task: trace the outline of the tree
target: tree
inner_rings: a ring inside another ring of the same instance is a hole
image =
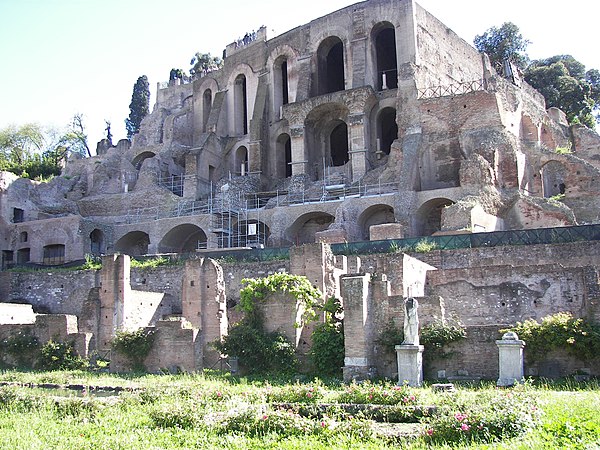
[[[17,128],[14,124],[0,130],[0,158],[4,161],[9,161],[15,164],[22,164],[33,154],[42,150],[45,144],[45,138],[43,130],[39,124],[32,123],[21,126]]]
[[[132,99],[129,107],[130,109],[130,116],[125,120],[128,139],[132,139],[133,135],[139,132],[141,121],[149,112],[149,107],[150,95],[149,84],[147,76],[143,75],[138,78],[133,88]]]
[[[83,157],[91,157],[91,153],[87,141],[87,136],[83,119],[83,115],[77,112],[73,117],[66,131],[60,137],[55,147],[61,147],[65,149],[64,157],[67,157],[71,154],[77,154]]]
[[[594,129],[596,119],[593,112],[598,112],[600,102],[600,73],[595,68],[586,72],[585,66],[570,55],[558,55],[547,59],[534,61],[526,70],[524,76],[526,81],[544,96],[547,107],[556,107],[564,111],[570,123],[580,123]]]
[[[194,78],[198,78],[214,70],[217,70],[221,68],[224,62],[218,57],[212,57],[210,53],[203,53],[197,52],[191,60],[189,64],[193,67],[190,70],[190,75]]]
[[[509,61],[516,65],[519,69],[523,70],[527,67],[529,59],[526,53],[526,49],[530,42],[522,36],[518,27],[511,22],[505,22],[500,28],[492,27],[481,35],[477,35],[474,40],[474,45],[479,51],[488,55],[492,64],[498,73],[502,73],[504,61]]]

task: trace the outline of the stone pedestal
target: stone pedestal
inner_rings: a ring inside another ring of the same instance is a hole
[[[408,384],[409,386],[416,387],[422,386],[423,376],[422,354],[425,347],[421,345],[396,345],[395,347],[397,355],[398,375],[398,385]]]
[[[503,387],[512,386],[517,383],[521,382],[524,378],[523,349],[525,345],[524,341],[518,339],[517,333],[512,332],[508,332],[503,335],[502,339],[496,341],[499,351],[499,377],[496,384]]]

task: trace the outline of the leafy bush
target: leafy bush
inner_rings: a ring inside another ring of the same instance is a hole
[[[149,415],[152,422],[155,427],[164,429],[169,428],[173,428],[190,429],[197,428],[203,424],[203,415],[201,414],[196,406],[190,403],[179,403],[166,406],[162,405],[150,410]]]
[[[438,444],[478,442],[488,442],[520,436],[534,427],[539,421],[540,412],[534,400],[529,396],[511,391],[490,398],[483,398],[478,402],[469,406],[460,406],[453,409],[443,411],[429,420],[426,430],[425,440]]]
[[[338,394],[337,401],[341,403],[366,404],[391,405],[413,405],[417,403],[417,397],[414,390],[405,385],[400,386],[387,383],[374,383],[367,381],[360,384],[353,383],[345,387],[344,391]]]
[[[342,367],[344,366],[345,351],[343,322],[340,318],[342,313],[341,301],[331,296],[322,307],[325,314],[325,322],[316,326],[312,334],[312,344],[310,352],[310,357],[316,372],[320,376],[340,376]]]
[[[72,343],[64,343],[51,340],[43,345],[40,352],[40,365],[43,370],[55,371],[56,370],[75,370],[87,368],[87,361],[76,354]]]
[[[541,324],[532,319],[517,323],[517,325],[509,329],[501,330],[502,333],[509,331],[516,332],[520,339],[526,341],[525,353],[528,360],[532,362],[540,360],[550,351],[558,349],[564,349],[580,360],[586,360],[596,358],[600,355],[600,325],[589,322],[581,318],[574,318],[570,313],[562,312],[542,318]]]
[[[295,353],[295,348],[283,334],[277,332],[267,333],[261,327],[243,320],[231,328],[228,335],[224,337],[223,341],[215,344],[216,349],[227,355],[239,358],[239,362],[248,372],[253,374],[268,373],[291,374],[296,370],[298,362]]]
[[[395,353],[395,346],[400,344],[404,341],[404,337],[403,330],[391,319],[387,324],[383,326],[376,341],[376,343],[384,348],[387,352],[391,353]]]
[[[427,352],[423,354],[430,360],[437,358],[444,358],[450,355],[444,351],[444,347],[450,343],[458,341],[466,338],[466,329],[461,323],[456,321],[441,320],[437,320],[421,328],[420,333],[420,343],[425,346]]]
[[[145,370],[144,361],[148,355],[154,343],[155,335],[155,330],[141,328],[136,331],[121,331],[117,333],[111,344],[113,350],[127,358],[131,363],[134,369],[140,371]]]
[[[173,265],[172,261],[168,258],[163,256],[158,256],[156,257],[140,260],[133,258],[131,260],[131,264],[130,264],[132,268],[145,269],[150,269],[159,267],[164,266]]]

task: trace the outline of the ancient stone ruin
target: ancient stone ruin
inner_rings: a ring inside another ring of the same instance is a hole
[[[179,79],[157,86],[156,103],[132,141],[100,142],[93,158],[69,160],[62,175],[45,184],[0,173],[0,230],[2,241],[1,301],[11,304],[0,309],[0,339],[21,326],[49,335],[75,336],[81,353],[106,349],[116,330],[154,326],[160,335],[146,365],[153,369],[176,366],[190,371],[215,365],[220,357],[206,344],[222,336],[239,317],[233,307],[239,298],[240,279],[282,270],[305,276],[325,294],[341,296],[345,308],[346,377],[395,374],[396,358],[377,345],[378,332],[388,321],[403,324],[405,289],[403,252],[424,236],[437,244],[429,252],[412,255],[430,267],[418,301],[421,326],[443,317],[455,317],[468,327],[468,338],[450,360],[436,362],[429,373],[449,376],[498,378],[498,328],[563,310],[599,321],[600,211],[600,136],[583,126],[569,125],[561,110],[546,110],[543,97],[516,75],[508,80],[495,72],[488,59],[412,0],[367,0],[334,12],[271,39],[263,27],[248,41],[227,45],[223,67],[184,83]],[[132,270],[128,258],[154,254],[187,255],[185,266]],[[529,369],[529,374],[562,375],[589,364],[558,357]],[[105,255],[101,272],[56,272],[52,266],[84,260],[85,255]],[[6,271],[14,266],[46,266],[36,274]],[[252,254],[263,263],[231,262],[242,254]],[[295,336],[300,352],[307,341]],[[282,318],[276,328],[289,326]]]

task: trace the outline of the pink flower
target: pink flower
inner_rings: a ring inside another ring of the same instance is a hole
[[[434,432],[434,430],[430,428],[431,429],[427,429],[426,433],[428,434],[426,435],[432,436]]]
[[[470,426],[468,424],[464,423],[461,426],[461,430],[465,432],[470,430]]]
[[[321,423],[321,427],[325,427],[326,425],[326,424],[323,420]]]
[[[312,397],[312,393],[308,392],[307,395],[308,398],[311,398]]]
[[[411,401],[415,401],[416,399],[417,398],[413,395],[411,395],[410,398]]]
[[[218,396],[216,397],[220,397],[218,398],[222,397],[222,393],[219,391],[217,391],[216,395]]]
[[[268,417],[266,414],[262,416],[262,420],[264,421],[265,419],[266,421]]]
[[[466,419],[468,415],[460,413],[456,413],[454,416],[457,421],[462,421]]]

